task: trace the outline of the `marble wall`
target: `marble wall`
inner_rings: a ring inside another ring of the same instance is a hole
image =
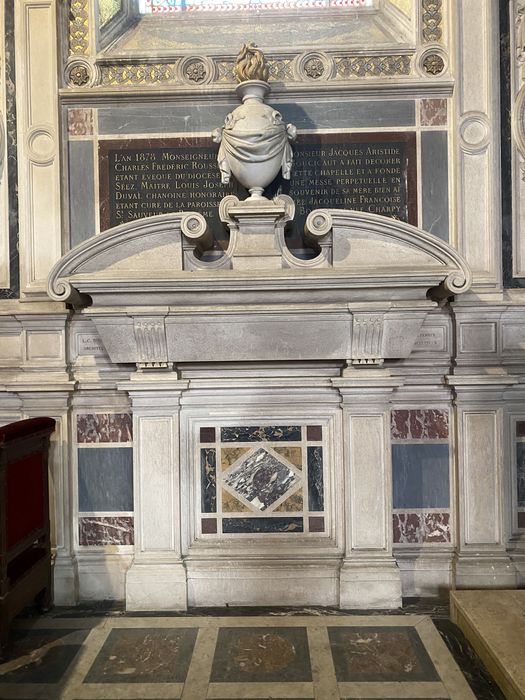
[[[347,542],[385,532],[384,559],[393,551],[406,594],[430,593],[462,581],[475,586],[525,581],[525,336],[523,201],[521,142],[511,143],[509,113],[522,124],[523,68],[516,56],[519,22],[517,2],[495,3],[491,0],[442,1],[438,26],[424,26],[420,7],[402,55],[333,57],[333,49],[272,62],[272,102],[302,133],[408,134],[416,143],[415,161],[417,225],[448,242],[468,260],[475,278],[472,294],[442,305],[427,319],[410,358],[387,363],[387,370],[402,384],[381,410],[391,426],[385,442],[388,479],[384,528],[362,527],[351,519],[358,508],[343,468],[355,456],[343,437],[341,396],[329,395],[325,385],[341,374],[342,362],[246,366],[212,362],[181,368],[181,404],[167,418],[159,402],[129,409],[135,367],[112,364],[86,310],[78,312],[48,298],[45,279],[54,262],[67,250],[101,233],[100,151],[111,140],[207,137],[237,102],[231,79],[231,61],[204,56],[204,84],[184,80],[182,64],[121,59],[112,63],[110,19],[104,37],[93,28],[94,2],[59,3],[55,0],[3,2],[0,20],[4,41],[0,58],[0,109],[5,140],[0,195],[4,216],[0,251],[0,422],[49,413],[59,422],[52,459],[52,508],[57,602],[125,597],[126,572],[133,557],[155,532],[141,533],[135,518],[138,461],[145,459],[133,437],[134,425],[155,425],[168,438],[160,459],[162,473],[179,474],[168,461],[180,428],[180,489],[171,500],[170,522],[158,525],[167,551],[146,553],[156,566],[170,556],[181,562],[195,547],[190,590],[202,591],[213,577],[221,581],[227,576],[219,566],[203,575],[200,554],[250,541],[272,552],[273,542],[291,542],[290,548],[317,563],[322,557],[309,543],[320,541],[339,568]],[[324,568],[329,584],[308,583],[325,601],[336,602],[337,574]],[[288,576],[296,582],[305,572],[288,564],[284,573],[267,565],[268,579]],[[203,382],[225,382],[212,412]],[[186,416],[200,410],[198,427]],[[177,530],[178,507],[183,510],[182,531]],[[165,488],[161,495],[166,502],[174,495]],[[285,387],[296,381],[293,396]],[[210,65],[218,69],[212,82]]]

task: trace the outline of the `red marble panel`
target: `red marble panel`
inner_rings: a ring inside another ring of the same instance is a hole
[[[123,516],[121,517],[83,517],[79,518],[79,544],[83,546],[128,545],[134,545],[134,518],[131,516]]]
[[[109,413],[99,413],[95,414],[81,414],[77,416],[77,443],[124,443],[132,441],[132,418],[130,414],[124,413],[111,414]]]
[[[314,516],[309,517],[309,530],[311,533],[318,532],[324,532],[325,528],[324,521],[324,517]]]
[[[200,441],[203,443],[210,443],[215,442],[216,431],[214,427],[200,427]]]
[[[422,99],[421,104],[420,117],[422,126],[447,126],[447,100],[439,98],[440,99]]]
[[[322,441],[322,426],[307,426],[307,441]]]
[[[78,136],[93,135],[93,110],[86,108],[73,108],[68,110],[68,133],[72,136]]]
[[[516,437],[525,437],[525,421],[518,421],[516,424]]]
[[[201,529],[203,534],[217,534],[217,522],[216,518],[201,518]]]
[[[393,518],[393,540],[395,544],[414,544],[447,543],[451,542],[450,513],[443,512],[412,513],[394,513]]]
[[[525,529],[525,512],[518,512],[518,528],[523,529]]]
[[[406,409],[398,410],[391,411],[391,436],[393,440],[423,440],[448,439],[449,433],[449,417],[447,411],[436,409],[422,409],[410,410]]]

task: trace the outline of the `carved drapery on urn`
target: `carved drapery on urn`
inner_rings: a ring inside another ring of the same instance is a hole
[[[291,124],[284,124],[280,113],[263,102],[270,91],[268,81],[268,68],[262,52],[252,44],[245,44],[242,48],[236,64],[235,75],[240,82],[236,90],[243,103],[227,116],[223,127],[214,130],[212,135],[215,142],[220,144],[218,156],[218,162],[223,184],[228,183],[232,174],[250,193],[250,198],[261,198],[264,190],[274,179],[280,170],[284,179],[290,179],[293,157],[291,143],[296,137],[296,127]]]

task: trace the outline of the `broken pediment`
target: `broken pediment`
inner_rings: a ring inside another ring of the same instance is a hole
[[[221,204],[221,216],[230,229],[229,249],[219,258],[208,262],[200,255],[212,245],[211,235],[202,215],[185,212],[156,216],[117,226],[73,249],[56,264],[49,277],[49,294],[53,299],[87,307],[83,313],[92,317],[112,361],[147,367],[167,367],[178,363],[208,360],[229,361],[340,359],[356,364],[382,364],[385,360],[409,357],[427,313],[442,299],[466,291],[472,282],[469,267],[451,247],[434,236],[408,224],[374,214],[345,210],[317,210],[308,215],[306,237],[320,251],[313,259],[299,259],[286,247],[285,225],[293,216],[293,201],[288,197],[241,202],[233,195]]]

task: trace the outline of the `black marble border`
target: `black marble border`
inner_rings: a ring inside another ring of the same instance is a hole
[[[17,161],[18,159],[16,125],[17,121],[16,113],[15,50],[14,7],[12,0],[5,0],[5,75],[7,108],[6,113],[6,121],[7,159],[6,168],[8,188],[9,228],[9,253],[10,275],[10,288],[0,289],[0,299],[13,299],[20,297],[19,268],[18,231],[19,226],[18,203]]]
[[[513,278],[513,215],[512,192],[512,170],[510,166],[512,158],[511,115],[512,108],[511,99],[510,11],[508,0],[500,0],[499,5],[500,55],[500,103],[501,135],[501,192],[502,218],[501,222],[502,232],[502,257],[503,287],[508,288],[516,288],[525,287],[525,278]]]

